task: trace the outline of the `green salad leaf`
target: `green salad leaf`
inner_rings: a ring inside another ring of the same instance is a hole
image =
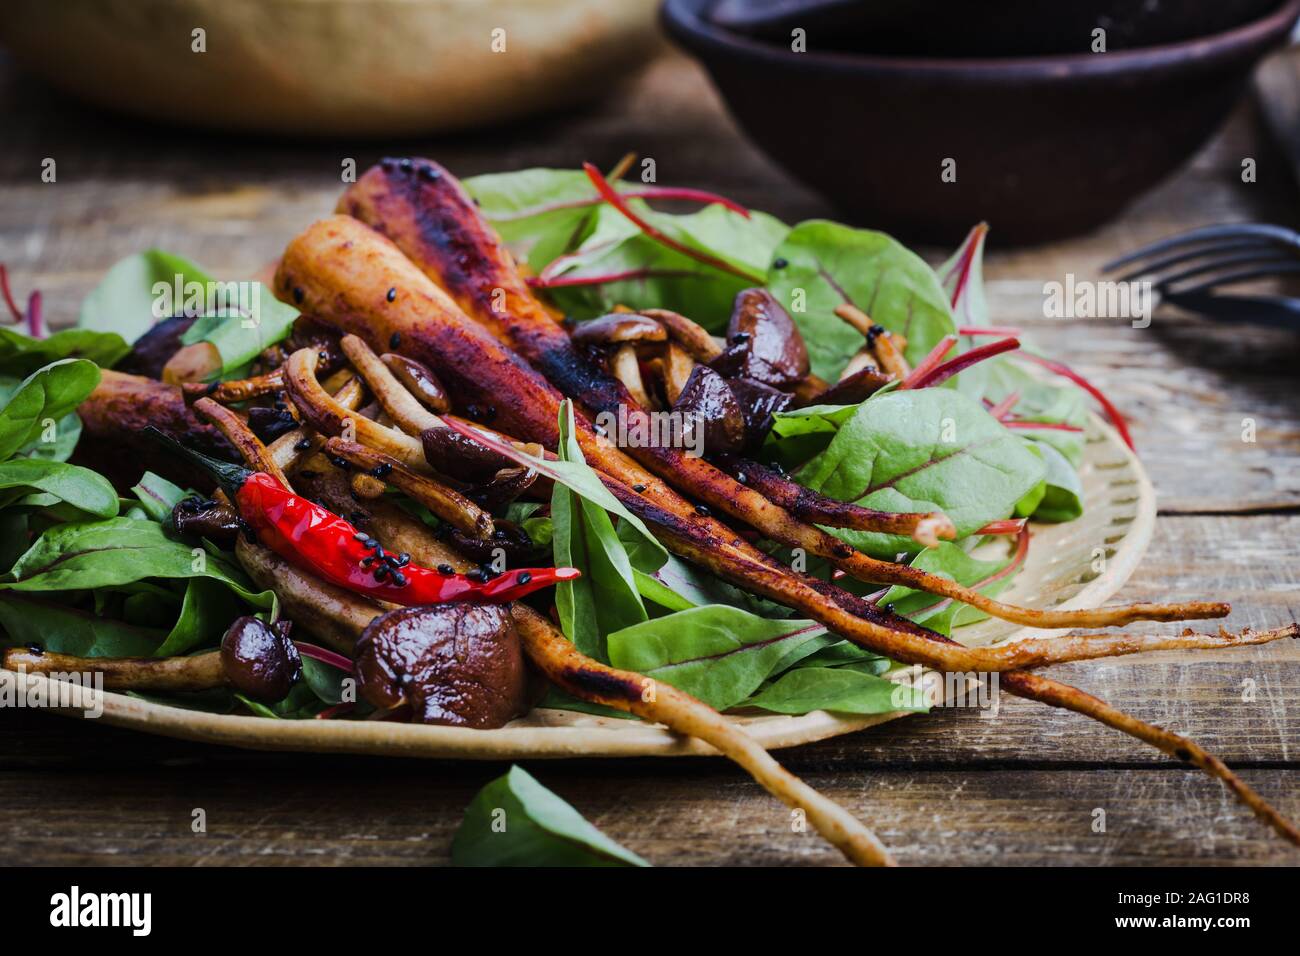
[[[69,505],[90,516],[111,519],[118,514],[118,499],[111,483],[101,475],[89,469],[59,461],[34,458],[20,458],[0,463],[0,508],[22,503],[27,495],[45,495]]]
[[[992,560],[974,557],[952,542],[942,542],[936,547],[920,551],[909,564],[914,567],[977,589],[988,596],[994,596],[1010,584],[1011,575],[983,584],[1007,567],[1010,557]],[[888,605],[897,613],[944,635],[951,635],[953,628],[985,619],[985,613],[960,602],[942,599],[928,593],[895,585],[880,600],[881,606]]]
[[[99,382],[100,370],[94,363],[83,359],[63,359],[51,363],[31,373],[9,392],[0,411],[0,461],[6,460],[37,439],[48,422],[56,423],[72,412],[91,392]]]
[[[166,630],[143,628],[57,603],[0,592],[0,627],[10,645],[36,645],[55,653],[94,657],[112,656],[143,657],[152,655],[166,637]]]
[[[744,700],[784,662],[786,667],[793,663],[792,653],[827,633],[824,627],[811,620],[768,620],[734,607],[714,605],[692,608],[649,620],[607,635],[610,662],[613,666],[650,676],[691,694],[719,710],[725,710]],[[822,645],[812,644],[808,654]]]
[[[568,803],[544,787],[522,768],[513,765],[506,774],[486,785],[472,801],[453,840],[451,852],[452,864],[459,866],[580,866],[587,867],[650,866],[647,862],[611,839],[587,821]]]
[[[810,220],[794,227],[774,252],[767,287],[789,312],[804,336],[814,373],[833,382],[863,342],[862,335],[833,314],[836,307],[849,302],[867,313],[877,323],[908,338],[904,356],[915,365],[945,336],[956,329],[947,297],[932,269],[919,257],[884,233],[856,229],[826,220]]]
[[[849,667],[808,667],[791,670],[745,702],[749,706],[784,714],[802,714],[818,710],[857,714],[878,714],[898,711],[921,712],[928,710],[924,695],[919,689]]]
[[[839,500],[893,512],[942,511],[954,521],[959,537],[966,537],[990,521],[1010,517],[1018,501],[1044,478],[1043,460],[974,401],[952,389],[932,388],[890,392],[865,401],[841,427],[824,451],[794,474],[797,481],[805,486]],[[916,542],[904,537],[836,528],[833,533],[871,555],[891,561],[897,554],[917,550]]]
[[[127,341],[134,341],[148,331],[156,322],[170,316],[157,314],[158,293],[154,290],[161,284],[173,288],[178,276],[184,282],[209,282],[213,278],[193,263],[179,256],[155,249],[123,258],[111,267],[97,286],[82,302],[78,323],[81,328],[120,335]]]
[[[119,333],[80,328],[60,330],[44,338],[35,338],[6,327],[0,327],[0,376],[25,377],[40,368],[60,359],[83,359],[93,362],[101,368],[111,367],[129,351],[130,347]]]
[[[560,411],[558,456],[570,473],[586,471],[582,484],[587,493],[578,493],[562,482],[555,483],[551,505],[554,561],[557,567],[572,566],[582,571],[582,577],[556,585],[556,604],[563,632],[584,654],[602,662],[608,661],[605,640],[606,634],[648,619],[636,582],[632,560],[614,528],[609,511],[631,518],[586,463],[575,436],[572,403],[565,401]],[[658,554],[650,547],[637,553],[648,556],[636,570],[654,571],[663,552],[660,544]]]

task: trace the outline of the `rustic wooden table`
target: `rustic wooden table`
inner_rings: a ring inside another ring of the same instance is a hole
[[[460,174],[595,161],[608,167],[627,149],[656,158],[660,180],[713,189],[791,220],[835,211],[785,177],[744,143],[698,68],[669,56],[602,108],[505,129],[419,142],[356,145],[260,142],[152,127],[87,111],[53,96],[0,62],[0,260],[9,263],[17,290],[42,289],[55,324],[72,322],[80,298],[117,257],[152,246],[178,251],[227,276],[245,275],[273,257],[293,233],[334,205],[342,160],[353,156],[362,168],[385,153],[432,155]],[[1043,282],[1096,275],[1099,262],[1120,250],[1194,224],[1247,218],[1294,224],[1297,194],[1282,157],[1260,139],[1254,117],[1244,109],[1220,138],[1170,181],[1101,232],[1040,249],[997,251],[995,222],[987,271],[996,320],[1020,325],[1105,387],[1130,419],[1136,443],[1159,492],[1161,515],[1148,557],[1119,597],[1128,601],[1211,596],[1233,601],[1232,626],[1273,626],[1300,617],[1300,336],[1256,329],[1231,330],[1164,313],[1145,331],[1114,320],[1044,320]],[[255,753],[179,742],[38,713],[0,713],[0,862],[224,864],[442,863],[465,805],[501,765]],[[904,864],[1300,863],[1300,855],[1252,819],[1217,783],[1085,719],[1010,697],[995,720],[962,710],[944,711],[781,753],[784,763],[871,824]],[[817,835],[790,833],[786,811],[725,760],[685,759],[535,762],[528,769],[614,837],[658,864],[834,864],[841,860]],[[1223,757],[1282,811],[1300,818],[1300,647],[1291,642],[1218,653],[1148,655],[1058,668],[1058,675],[1144,718],[1192,736]],[[1258,182],[1239,181],[1244,156],[1258,159]],[[41,161],[57,161],[57,183],[41,183]],[[190,830],[194,808],[207,811],[207,833]],[[1093,831],[1095,808],[1106,810],[1106,832]],[[1244,420],[1256,422],[1255,442],[1242,441]]]

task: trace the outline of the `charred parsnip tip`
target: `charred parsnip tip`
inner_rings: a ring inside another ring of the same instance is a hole
[[[349,334],[342,337],[340,343],[345,353],[370,388],[384,410],[397,426],[408,434],[418,435],[427,428],[441,427],[442,423],[438,416],[427,410],[396,377],[375,352],[358,336]]]
[[[192,404],[195,412],[218,428],[246,462],[255,470],[269,474],[287,489],[291,487],[287,478],[266,446],[257,437],[238,414],[210,398],[201,398]]]
[[[855,864],[866,866],[897,865],[876,836],[850,813],[784,769],[758,742],[710,707],[678,689],[640,674],[618,670],[585,656],[543,617],[525,605],[515,604],[512,611],[526,654],[551,682],[582,699],[606,705],[664,725],[677,732],[703,740],[747,770],[759,784],[791,808],[802,810],[819,833]]]
[[[302,460],[320,448],[325,439],[312,429],[300,427],[279,437],[267,447],[272,459],[281,470],[287,473],[292,472]],[[360,407],[364,394],[364,388],[357,377],[348,374],[340,386],[331,393],[327,385],[326,391],[331,394],[337,404],[346,412],[354,411]]]
[[[2,662],[5,669],[17,672],[49,674],[102,673],[105,690],[192,692],[229,687],[257,700],[272,702],[282,700],[302,676],[302,667],[298,650],[288,636],[288,624],[270,625],[251,615],[237,619],[224,634],[220,649],[190,656],[143,658],[82,657],[45,651],[38,648],[8,648],[3,653]]]
[[[949,517],[941,512],[899,513],[881,511],[839,501],[794,484],[764,465],[733,455],[716,456],[717,462],[740,482],[755,489],[803,520],[822,525],[909,536],[927,547],[937,546],[939,539],[950,540],[956,538],[956,529]]]
[[[357,443],[331,437],[324,445],[326,452],[365,470],[372,476],[397,488],[461,531],[479,539],[490,539],[495,529],[491,515],[457,491],[430,478],[416,474],[394,459]]]
[[[362,443],[389,455],[417,473],[429,474],[430,470],[424,458],[423,449],[419,440],[394,429],[381,425],[346,407],[328,394],[315,377],[316,353],[309,349],[301,349],[290,356],[285,365],[286,391],[304,419],[312,428],[327,436],[353,435]]]

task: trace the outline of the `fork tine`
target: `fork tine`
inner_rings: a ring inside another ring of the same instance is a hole
[[[1253,268],[1241,270],[1220,276],[1214,276],[1199,283],[1167,292],[1166,297],[1176,295],[1188,295],[1206,291],[1219,286],[1256,279],[1276,277],[1285,274],[1300,274],[1300,262],[1288,260],[1278,265],[1266,268]]]
[[[1300,235],[1291,230],[1270,224],[1252,223],[1239,223],[1208,226],[1153,242],[1103,265],[1102,272],[1108,272],[1146,257],[1208,240],[1256,238],[1291,246],[1300,246]]]
[[[1292,264],[1297,262],[1296,258],[1282,255],[1275,252],[1271,255],[1261,255],[1257,253],[1249,253],[1225,256],[1210,262],[1197,264],[1172,274],[1156,278],[1152,284],[1158,289],[1163,289],[1193,277],[1217,272],[1232,267],[1241,267],[1249,265],[1260,267],[1262,274],[1277,274],[1279,270],[1266,270],[1265,267]],[[1229,280],[1225,277],[1212,277],[1206,281],[1210,284],[1222,284]],[[1242,270],[1238,270],[1227,275],[1234,275]]]
[[[1256,238],[1250,238],[1208,245],[1169,255],[1151,262],[1142,264],[1117,278],[1116,282],[1130,282],[1144,275],[1150,275],[1157,284],[1165,281],[1158,274],[1174,265],[1204,257],[1241,251],[1254,250],[1260,253],[1275,252],[1277,248],[1273,243]]]

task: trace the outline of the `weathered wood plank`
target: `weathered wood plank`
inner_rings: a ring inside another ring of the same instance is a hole
[[[450,775],[433,765],[341,766],[311,772],[264,770],[253,792],[240,776],[219,771],[158,771],[116,775],[24,773],[0,774],[0,863],[152,865],[423,865],[447,863],[451,837],[475,791],[503,768],[481,765]],[[875,771],[810,773],[806,779],[868,822],[904,864],[1037,864],[1082,865],[1294,863],[1296,852],[1243,811],[1222,788],[1184,770],[1125,772],[910,771],[904,774]],[[706,772],[702,766],[673,760],[653,764],[534,764],[529,769],[603,830],[658,865],[834,865],[843,860],[813,832],[795,832],[790,812],[737,771]],[[1300,812],[1300,798],[1285,771],[1251,771],[1246,778],[1285,811]],[[206,812],[206,834],[191,831],[196,808]],[[1093,832],[1099,809],[1105,813],[1105,833]],[[117,809],[87,813],[88,807]]]

